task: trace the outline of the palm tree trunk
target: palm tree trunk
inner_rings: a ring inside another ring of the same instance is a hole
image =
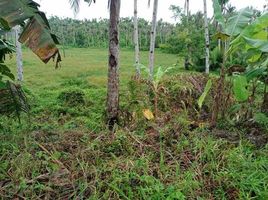
[[[114,126],[114,124],[118,122],[119,102],[119,25],[120,7],[121,1],[119,0],[111,0],[110,3],[110,16],[109,37],[109,48],[108,81],[107,102],[107,109],[108,125],[110,130],[112,130]]]
[[[136,73],[137,77],[141,76],[140,75],[140,70],[139,65],[140,61],[139,48],[139,44],[138,29],[138,25],[137,8],[137,0],[134,0],[134,37],[135,53],[135,57]]]
[[[185,57],[185,62],[184,66],[185,64],[185,69],[188,70],[189,70],[190,62],[189,56],[190,54],[190,46],[187,42],[187,55]],[[189,34],[189,29],[188,31],[189,25],[189,18],[190,14],[189,9],[189,0],[187,0],[185,1],[185,5],[187,20],[187,34]]]
[[[205,70],[208,75],[209,73],[209,67],[210,69],[209,60],[210,53],[209,49],[210,45],[209,36],[208,18],[207,17],[207,4],[206,0],[202,0],[204,1],[204,17],[205,33],[205,39],[206,55],[206,70]]]
[[[189,0],[186,0],[186,9],[187,21],[188,23],[189,15]]]
[[[23,67],[22,52],[21,43],[17,40],[19,40],[19,36],[20,28],[21,27],[17,26],[13,29],[15,30],[15,35],[16,49],[16,53],[17,69],[18,81],[23,81]]]
[[[149,66],[150,76],[151,80],[153,78],[154,66],[154,61],[155,45],[156,34],[157,18],[158,2],[158,0],[154,0],[153,15],[152,21],[151,34],[150,32],[151,36],[150,45],[149,62]]]

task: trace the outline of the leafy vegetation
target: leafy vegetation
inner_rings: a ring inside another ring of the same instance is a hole
[[[74,49],[66,49],[66,65],[59,70],[53,70],[53,63],[46,67],[28,51],[24,51],[24,56],[28,66],[25,70],[25,87],[29,88],[27,95],[32,106],[30,124],[25,116],[21,117],[21,126],[13,119],[2,116],[0,121],[1,131],[1,180],[5,180],[1,192],[2,198],[12,198],[17,195],[35,199],[41,197],[63,199],[67,197],[72,198],[80,198],[105,199],[109,197],[116,199],[157,199],[161,197],[165,199],[213,198],[261,198],[267,195],[266,187],[267,179],[267,149],[264,145],[265,132],[251,132],[256,129],[230,125],[219,125],[218,129],[210,130],[207,123],[199,121],[207,115],[207,109],[212,101],[212,95],[208,95],[203,105],[199,117],[195,114],[194,107],[198,105],[196,100],[203,92],[208,79],[202,81],[202,75],[184,73],[180,75],[170,76],[184,70],[173,68],[159,83],[162,91],[159,95],[158,117],[157,121],[147,121],[143,114],[143,109],[153,108],[155,103],[150,100],[151,93],[148,89],[146,82],[131,81],[134,87],[130,87],[129,80],[136,69],[130,64],[133,51],[123,50],[122,57],[127,58],[122,62],[121,91],[121,106],[122,114],[121,126],[117,128],[116,133],[111,135],[104,122],[104,102],[106,97],[105,62],[101,63],[106,57],[106,51],[99,49],[90,50]],[[86,104],[70,105],[62,103],[60,96],[66,93],[66,87],[71,91],[83,91]],[[169,66],[177,60],[176,56],[156,52],[156,65]],[[15,70],[15,59],[6,62]],[[39,75],[37,78],[34,69],[39,66]],[[142,52],[141,59],[147,58],[146,52]],[[229,127],[229,130],[220,130],[220,126]],[[260,121],[261,116],[256,116],[255,120]],[[80,54],[79,60],[73,59]],[[258,138],[260,134],[264,134],[263,138]],[[255,141],[259,148],[254,147]]]
[[[45,66],[48,57],[40,60],[28,49],[23,48],[25,82],[15,82],[16,62],[14,57],[4,58],[14,52],[14,46],[6,35],[6,30],[16,24],[27,24],[20,38],[27,38],[25,45],[34,49],[52,47],[50,57],[55,55],[57,41],[54,35],[50,33],[50,26],[33,1],[12,1],[0,0],[1,10],[5,11],[3,5],[7,8],[5,12],[0,12],[0,31],[3,36],[0,43],[0,198],[5,199],[163,199],[169,200],[198,199],[268,199],[268,148],[267,33],[268,20],[266,12],[257,12],[250,7],[237,11],[224,1],[213,0],[215,22],[210,20],[210,30],[211,70],[219,70],[209,74],[199,73],[205,68],[205,33],[202,13],[190,14],[188,10],[185,15],[180,7],[171,6],[175,18],[179,19],[177,24],[173,25],[159,21],[157,32],[154,71],[147,66],[152,63],[152,59],[148,60],[148,52],[136,48],[134,60],[132,19],[128,18],[119,20],[120,1],[116,0],[109,1],[111,20],[83,21],[53,17],[49,20],[53,31],[59,33],[65,47],[65,56],[62,68],[55,70],[52,62]],[[139,24],[140,36],[140,42],[147,51],[149,47],[150,23],[140,19]],[[11,21],[6,12],[14,12],[22,4],[26,6],[22,10],[20,23],[16,23],[14,14]],[[119,74],[118,25],[122,27]],[[79,8],[79,0],[69,1],[76,12]],[[44,34],[36,43],[29,35]],[[107,81],[107,50],[103,48],[109,46],[108,77]],[[43,30],[37,33],[30,26],[35,25]],[[115,120],[113,113],[116,113],[116,123],[110,124],[111,120]],[[141,69],[141,74],[136,74],[137,69]],[[96,1],[84,0],[89,3]],[[19,112],[25,110],[28,114]],[[30,34],[27,30],[34,31]]]
[[[80,20],[76,20],[68,18],[64,19],[61,19],[55,16],[50,18],[49,19],[50,26],[54,33],[58,33],[57,34],[60,40],[63,45],[77,47],[107,47],[108,29],[109,21],[106,19]],[[133,35],[134,28],[133,25],[133,20],[130,18],[120,18],[120,46],[124,48],[134,48]],[[139,45],[141,50],[149,50],[150,40],[150,23],[144,19],[138,19],[139,37]],[[174,29],[173,25],[162,20],[158,20],[158,29],[162,31],[157,32],[156,41],[156,47],[162,44],[165,44],[167,40],[172,33]]]

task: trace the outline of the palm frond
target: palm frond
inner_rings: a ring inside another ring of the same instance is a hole
[[[69,2],[73,11],[74,11],[74,14],[77,14],[79,12],[80,8],[80,0],[69,0]],[[89,4],[89,7],[93,1],[95,4],[96,0],[84,0],[85,2]]]
[[[77,14],[79,12],[80,8],[80,0],[69,0],[69,2],[73,11],[74,11],[74,14]]]
[[[107,10],[108,9],[109,9],[111,4],[111,0],[108,0]]]

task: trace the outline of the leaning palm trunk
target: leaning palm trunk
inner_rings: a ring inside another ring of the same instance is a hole
[[[151,80],[153,78],[154,66],[154,60],[155,44],[156,34],[157,18],[158,2],[158,0],[154,0],[153,15],[151,31],[150,49],[149,58],[149,66],[150,76]]]
[[[204,1],[204,17],[205,33],[205,39],[206,55],[206,70],[205,70],[208,75],[209,73],[209,67],[210,69],[209,63],[209,59],[210,53],[209,49],[210,45],[209,36],[208,18],[207,17],[207,5],[206,0],[202,0]]]
[[[109,54],[108,75],[108,84],[107,105],[107,110],[108,124],[110,129],[113,129],[114,125],[114,124],[118,122],[119,102],[119,26],[120,4],[120,0],[111,0],[110,3],[110,16],[109,37]]]
[[[137,0],[134,0],[134,37],[135,53],[135,58],[136,74],[138,78],[140,75],[140,71],[139,62],[140,64],[139,55],[139,44],[138,29],[138,25],[137,8]]]
[[[17,65],[17,69],[18,81],[23,81],[23,67],[22,52],[21,43],[19,42],[20,26],[17,26],[13,29],[15,30],[15,34],[16,48],[16,55]]]

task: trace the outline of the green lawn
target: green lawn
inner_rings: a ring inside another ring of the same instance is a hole
[[[107,78],[107,70],[108,50],[104,49],[95,49],[73,48],[67,48],[62,52],[62,59],[61,68],[57,70],[53,69],[55,65],[52,61],[46,65],[41,62],[30,50],[24,49],[23,53],[24,65],[24,71],[25,85],[33,90],[38,90],[44,87],[57,86],[64,80],[83,76],[89,83],[101,87],[106,86]],[[125,84],[135,72],[135,67],[133,66],[134,60],[134,51],[122,49],[120,56],[120,77],[121,85],[125,85]],[[160,52],[156,52],[156,66],[169,67],[177,63],[178,59],[177,55],[165,54]],[[149,56],[148,52],[141,52],[141,64],[147,65]],[[14,57],[11,61],[7,59],[7,64],[12,67],[15,73],[15,60]]]

